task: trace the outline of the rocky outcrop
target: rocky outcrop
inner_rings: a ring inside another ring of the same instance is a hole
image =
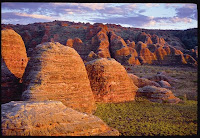
[[[84,44],[80,38],[76,37],[73,39],[71,39],[71,38],[67,40],[66,45],[67,46],[74,48],[80,55],[85,55],[87,52],[85,44]]]
[[[160,64],[162,64],[162,60],[164,60],[164,58],[167,54],[167,52],[165,51],[166,50],[161,47],[160,47],[156,49],[154,53],[155,54],[157,59]]]
[[[102,28],[93,38],[92,36],[92,42],[91,42],[95,52],[98,56],[99,58],[103,57],[101,58],[110,58],[109,45],[109,39],[107,35],[108,32],[106,32],[108,31]]]
[[[153,43],[151,39],[151,35],[149,34],[144,33],[146,32],[141,32],[138,36],[137,41],[143,41],[141,42],[148,44],[146,45],[151,44]]]
[[[151,53],[151,51],[147,48],[142,48],[139,53],[139,61],[143,64],[153,64],[157,59],[155,55],[153,54],[155,53]]]
[[[138,88],[134,85],[132,81],[129,77],[124,67],[119,63],[116,60],[112,59],[100,58],[102,59],[98,59],[85,63],[92,90],[96,101],[99,102],[113,102],[115,103],[129,101],[133,101],[135,98],[135,94]]]
[[[132,80],[135,85],[139,88],[149,85],[149,86],[153,86],[160,87],[160,85],[156,82],[149,80],[145,78],[140,78],[137,76],[131,73],[128,73],[129,76]]]
[[[36,46],[34,50],[33,56],[30,60],[28,64],[23,77],[24,85],[24,91],[22,95],[24,100],[33,101],[55,100],[63,102],[63,104],[67,106],[82,112],[91,113],[95,110],[95,106],[94,99],[85,67],[83,62],[81,58],[77,52],[72,48],[62,45],[58,42],[54,43],[50,42],[48,43],[44,43]]]
[[[10,71],[13,74],[18,78],[22,78],[24,72],[27,64],[28,60],[26,52],[26,49],[23,41],[20,35],[15,32],[14,30],[10,29],[6,29],[1,31],[1,54],[4,61],[7,67]]]
[[[125,28],[119,25],[109,24],[96,23],[93,25],[81,23],[77,23],[65,21],[52,21],[54,22],[41,23],[37,23],[25,25],[8,25],[2,24],[2,28],[10,28],[14,29],[17,33],[21,35],[23,39],[26,46],[28,56],[32,58],[32,53],[35,46],[42,43],[47,42],[58,42],[65,45],[67,41],[67,45],[74,48],[79,54],[84,61],[88,61],[87,59],[90,52],[92,51],[100,58],[114,58],[119,62],[124,65],[154,64],[163,65],[187,65],[195,67],[197,62],[198,56],[198,49],[194,47],[197,46],[197,33],[196,29],[191,29],[185,31],[159,30],[150,30],[135,28]],[[148,51],[143,48],[147,48],[157,57],[154,63],[152,60],[146,61],[146,56],[139,56],[142,48],[144,53]],[[186,59],[185,60],[183,54],[188,54],[192,56],[196,61],[196,63],[188,63]],[[133,55],[133,49],[137,50],[138,56]],[[79,38],[75,40],[78,44],[74,44],[74,38]],[[188,35],[188,33],[191,34],[192,31],[195,35]],[[187,47],[188,50],[184,49]]]
[[[119,132],[105,124],[101,119],[95,116],[79,112],[65,106],[62,102],[58,101],[31,102],[23,101],[14,101],[1,105],[1,132],[3,136],[99,136],[97,135],[106,136],[119,136]]]
[[[145,86],[143,87],[138,89],[136,96],[140,97],[141,96],[145,97],[149,100],[153,102],[164,103],[176,103],[180,102],[180,99],[174,96],[171,90],[164,88],[157,87],[153,86]]]
[[[187,54],[185,54],[184,57],[188,65],[196,67],[198,66],[197,61],[191,56]]]

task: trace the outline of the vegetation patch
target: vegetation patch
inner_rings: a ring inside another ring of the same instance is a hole
[[[187,100],[181,103],[177,104],[170,104],[166,103],[164,104],[158,103],[154,103],[142,98],[136,98],[136,101],[123,103],[97,103],[97,109],[94,115],[99,117],[106,122],[109,126],[114,128],[118,130],[122,136],[176,136],[176,135],[180,136],[184,136],[197,135],[197,101]]]

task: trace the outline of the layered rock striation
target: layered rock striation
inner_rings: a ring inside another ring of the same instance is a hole
[[[1,55],[6,65],[12,74],[13,74],[18,78],[22,78],[24,72],[27,64],[28,62],[27,54],[26,53],[26,49],[23,41],[20,35],[15,32],[14,30],[10,29],[5,29],[1,31]]]
[[[36,46],[34,50],[33,56],[30,60],[28,64],[23,77],[24,87],[24,91],[22,95],[23,100],[32,101],[56,100],[63,102],[63,104],[67,106],[82,112],[91,113],[96,109],[95,103],[92,91],[90,86],[90,82],[88,78],[86,69],[82,60],[78,53],[72,48],[63,45],[57,42],[53,43],[49,41],[48,43],[44,43]]]
[[[19,100],[21,96],[21,87],[22,83],[21,79],[24,73],[25,69],[27,65],[28,60],[24,43],[20,35],[15,32],[14,30],[10,29],[4,29],[2,30],[1,31],[1,103],[5,103],[14,100]]]
[[[91,86],[95,99],[95,101],[100,102],[113,102],[115,103],[128,101],[132,101],[135,99],[135,95],[138,88],[139,87],[135,86],[131,79],[129,78],[127,73],[124,67],[118,62],[114,59],[110,58],[111,59],[102,58],[100,59],[92,60],[92,61],[85,63],[86,68],[88,73],[88,77],[90,81]]]
[[[62,102],[58,101],[46,101],[42,102],[24,101],[13,101],[8,103],[1,105],[1,132],[3,136],[119,136],[119,132],[116,130],[108,126],[99,118],[95,116],[79,112],[65,106]]]

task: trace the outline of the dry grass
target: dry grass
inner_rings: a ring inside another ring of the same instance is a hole
[[[174,82],[174,89],[171,91],[173,92],[175,96],[181,97],[186,94],[187,99],[192,100],[197,100],[197,83],[198,79],[197,74],[197,68],[186,67],[182,67],[164,66],[159,66],[147,65],[143,65],[141,66],[125,66],[126,69],[128,73],[132,73],[138,76],[139,77],[149,77],[154,75],[158,72],[165,71],[168,75],[169,76],[174,78],[178,80],[177,82]]]

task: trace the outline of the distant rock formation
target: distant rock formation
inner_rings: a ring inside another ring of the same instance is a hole
[[[85,64],[93,93],[96,101],[99,102],[113,102],[115,103],[129,101],[133,101],[135,98],[135,94],[138,88],[139,87],[135,86],[131,79],[129,77],[124,67],[114,59],[110,59],[102,58],[101,59],[97,59],[86,63]]]
[[[88,52],[84,52],[87,50],[86,49],[85,45],[80,38],[76,37],[73,39],[68,39],[66,43],[66,47],[67,46],[74,48],[80,55],[84,55]]]
[[[25,25],[8,25],[2,24],[2,28],[10,28],[14,29],[17,33],[21,35],[23,39],[26,46],[28,56],[32,57],[33,50],[36,45],[46,42],[58,42],[64,45],[68,44],[67,45],[74,48],[85,62],[99,58],[114,58],[123,65],[140,65],[145,64],[168,65],[176,65],[180,66],[184,65],[188,66],[197,67],[198,51],[197,40],[197,29],[179,30],[153,30],[134,28],[126,28],[119,25],[109,24],[95,23],[92,25],[88,23],[77,23],[65,21],[52,21],[54,22],[38,23],[31,24]],[[93,58],[89,57],[92,50],[98,57]],[[185,58],[184,54],[187,54],[193,57],[194,59],[189,58],[188,62]],[[134,51],[136,49],[137,57]]]
[[[136,57],[132,55],[131,54],[130,49],[126,44],[124,40],[119,36],[117,35],[113,32],[109,32],[110,43],[110,47],[111,57],[115,59],[122,64],[127,64],[132,63],[128,60],[132,57]]]
[[[10,71],[12,73],[18,78],[22,78],[24,72],[27,64],[28,60],[26,52],[26,49],[23,41],[20,35],[15,32],[14,30],[10,29],[6,29],[1,31],[1,54],[4,61],[7,67]]]
[[[77,52],[72,48],[62,45],[57,42],[53,43],[49,41],[48,43],[44,43],[36,46],[34,50],[33,56],[30,60],[28,64],[23,77],[24,87],[24,91],[22,95],[24,100],[33,101],[55,100],[63,102],[63,104],[67,106],[82,112],[91,113],[96,109],[95,103],[90,84],[84,64],[81,58]]]
[[[97,54],[99,58],[110,58],[109,45],[109,39],[107,35],[108,32],[106,32],[108,31],[102,28],[93,38],[92,36],[92,43],[91,41],[94,50],[96,54]]]
[[[13,101],[8,103],[1,105],[1,132],[3,136],[119,136],[119,132],[116,130],[108,126],[99,118],[95,116],[82,113],[74,110],[65,106],[62,102],[58,101],[31,102],[23,101]]]
[[[153,102],[164,103],[176,103],[180,102],[180,99],[174,96],[171,90],[164,88],[162,88],[154,86],[145,86],[143,87],[138,89],[136,96],[140,97],[141,96],[145,97],[149,100]]]

